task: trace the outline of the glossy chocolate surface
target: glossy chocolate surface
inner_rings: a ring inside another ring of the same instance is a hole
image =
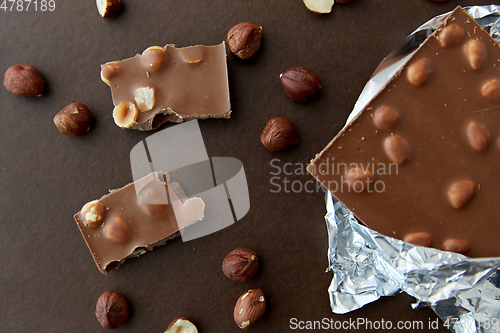
[[[140,55],[120,61],[108,62],[102,66],[102,76],[104,80],[108,80],[115,106],[121,102],[136,102],[134,94],[137,88],[145,87],[154,89],[154,104],[152,108],[140,111],[133,129],[148,130],[157,128],[166,121],[179,122],[191,119],[220,118],[229,118],[231,111],[227,73],[225,42],[215,46],[206,46],[200,45],[178,48],[174,45],[167,45],[163,47],[151,47],[147,49]]]
[[[500,134],[498,127],[500,123],[500,102],[493,97],[483,95],[489,81],[500,78],[500,46],[458,7],[442,26],[423,44],[404,67],[366,107],[357,119],[343,129],[313,161],[308,170],[356,215],[367,226],[386,235],[401,239],[412,233],[424,232],[430,234],[432,248],[451,249],[445,244],[450,238],[466,241],[471,248],[465,253],[474,257],[499,256],[498,235],[500,228],[496,203],[500,198],[500,179],[497,175],[500,155],[500,151],[487,137],[497,138]],[[353,167],[369,170],[374,178],[371,182],[360,181],[361,190],[349,187],[345,177]],[[472,66],[469,60],[472,56],[465,49],[470,41],[478,41],[483,45],[487,55],[481,62],[480,68]],[[391,107],[399,116],[396,123],[393,115],[386,123],[386,127],[380,125],[380,111]],[[457,29],[462,31],[452,38],[444,35],[448,32]]]
[[[184,193],[177,183],[172,183],[168,174],[154,172],[139,180],[120,189],[114,190],[98,200],[105,208],[101,225],[97,227],[86,226],[83,220],[85,217],[79,212],[74,217],[80,231],[100,271],[105,274],[118,267],[128,258],[141,255],[147,251],[151,251],[155,246],[163,245],[166,240],[174,238],[179,235],[179,231],[194,220],[186,221],[180,214],[180,210],[175,210],[176,205],[184,203],[186,199]],[[193,197],[190,201],[199,201],[191,209],[202,218],[204,206],[203,202]]]

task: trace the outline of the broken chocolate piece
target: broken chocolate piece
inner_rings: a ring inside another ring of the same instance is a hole
[[[74,215],[75,220],[99,270],[105,274],[118,267],[127,259],[138,256],[152,250],[156,246],[164,245],[166,241],[180,235],[180,230],[203,218],[205,205],[200,198],[193,198],[187,199],[179,184],[171,181],[169,175],[163,172],[153,172],[145,177],[120,189],[110,191],[110,193],[97,200],[90,202],[92,206],[103,206],[106,214],[100,214],[99,225],[89,224],[88,219],[96,220],[88,214],[89,204],[85,205],[81,212]]]
[[[110,86],[115,108],[113,114],[116,124],[121,127],[142,130],[154,130],[167,121],[177,123],[193,119],[220,118],[229,118],[231,113],[225,46],[224,42],[215,46],[207,46],[199,45],[181,48],[169,44],[164,47],[154,46],[147,49],[140,55],[120,61],[109,62],[101,66],[101,79]],[[134,114],[124,113],[123,105],[129,105],[127,109],[132,109],[131,104],[139,111]]]
[[[497,244],[500,227],[496,203],[500,198],[500,178],[498,174],[498,149],[488,144],[499,136],[500,116],[500,47],[476,22],[458,6],[444,22],[411,56],[404,66],[368,104],[358,116],[342,130],[312,162],[308,167],[309,172],[328,189],[367,226],[385,235],[414,242],[417,238],[420,245],[430,245],[439,249],[461,252],[473,257],[500,256],[500,248]],[[348,185],[350,180],[346,178],[346,171],[356,169],[372,172],[374,181],[370,191],[357,191]],[[387,127],[374,113],[383,107],[397,110],[397,126],[387,120]]]

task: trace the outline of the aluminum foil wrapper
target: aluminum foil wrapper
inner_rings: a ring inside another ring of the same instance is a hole
[[[414,297],[416,301],[413,307],[430,306],[452,331],[459,333],[485,332],[500,332],[500,258],[469,258],[463,255],[414,245],[380,234],[358,223],[354,215],[337,200],[328,190],[326,196],[327,213],[326,218],[330,244],[328,253],[329,265],[328,271],[334,271],[334,276],[328,291],[333,312],[340,314],[355,310],[383,296],[390,296],[402,291]],[[347,122],[348,123],[359,113],[409,59],[418,47],[443,21],[449,13],[434,18],[417,29],[383,60],[361,94]],[[473,6],[465,9],[496,41],[500,43],[500,6],[495,5]]]

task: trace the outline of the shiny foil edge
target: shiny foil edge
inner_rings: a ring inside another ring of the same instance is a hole
[[[413,307],[430,306],[449,328],[455,333],[479,333],[500,332],[500,258],[469,258],[463,255],[414,245],[380,234],[358,223],[352,212],[342,205],[328,190],[326,196],[327,213],[325,217],[329,239],[328,259],[329,263],[328,271],[332,271],[334,275],[328,290],[331,308],[334,313],[341,314],[355,310],[384,296],[391,296],[402,291],[416,298],[416,302]],[[443,21],[451,12],[433,18],[421,26],[399,44],[381,63],[361,93],[346,123],[349,124],[378,93],[411,57],[418,47]],[[500,44],[500,5],[495,5],[465,7],[466,12],[473,18]]]

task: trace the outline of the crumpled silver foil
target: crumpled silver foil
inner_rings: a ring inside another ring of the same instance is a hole
[[[327,213],[326,218],[330,246],[328,252],[329,266],[327,271],[334,271],[334,276],[328,290],[333,313],[341,314],[355,310],[383,296],[390,296],[402,291],[414,297],[416,301],[413,307],[430,306],[447,325],[455,333],[475,333],[500,332],[500,258],[469,258],[463,255],[414,245],[382,235],[360,224],[351,212],[340,203],[328,190],[326,196]],[[381,63],[361,94],[347,122],[348,124],[384,86],[388,81],[406,62],[416,49],[442,22],[448,14],[443,14],[428,21],[409,36]],[[473,6],[464,9],[500,43],[500,6],[495,5]]]

